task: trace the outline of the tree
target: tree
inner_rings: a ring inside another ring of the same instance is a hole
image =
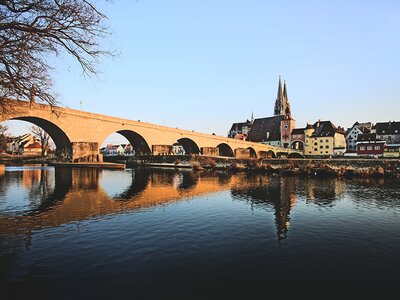
[[[49,147],[50,136],[40,127],[36,126],[32,126],[31,129],[31,131],[35,138],[40,141],[41,147],[41,156],[44,157]]]
[[[11,98],[22,100],[45,102],[51,105],[56,104],[55,96],[51,89],[52,82],[49,73],[51,67],[46,59],[53,55],[58,56],[66,52],[77,60],[80,65],[84,74],[97,74],[95,66],[99,58],[104,55],[112,55],[109,51],[102,50],[97,39],[106,37],[109,33],[104,25],[106,16],[97,9],[91,0],[0,0],[0,106],[5,112],[10,108],[5,107],[5,100]]]
[[[7,133],[8,127],[4,125],[0,124],[0,152],[4,152],[7,148],[7,143],[8,137]]]

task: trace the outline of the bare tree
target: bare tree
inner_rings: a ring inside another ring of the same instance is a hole
[[[52,55],[58,56],[66,52],[77,60],[85,74],[96,74],[97,71],[95,67],[99,58],[104,55],[112,55],[109,51],[102,50],[97,39],[106,37],[109,33],[104,24],[106,16],[97,9],[92,0],[0,0],[0,108],[6,111],[5,100],[11,98],[22,100],[45,102],[51,105],[56,103],[55,95],[51,90],[52,83],[49,73],[51,67],[46,59]]]
[[[8,135],[7,133],[8,127],[4,125],[0,124],[0,152],[2,152],[6,150],[7,148],[7,143]]]
[[[50,137],[46,131],[45,131],[40,127],[36,126],[32,126],[31,129],[31,131],[35,138],[40,141],[41,147],[41,156],[44,157],[49,147]]]

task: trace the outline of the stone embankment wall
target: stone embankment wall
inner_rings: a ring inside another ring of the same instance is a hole
[[[279,159],[233,158],[198,155],[182,155],[180,156],[152,156],[132,157],[128,158],[124,157],[119,157],[107,158],[107,161],[125,163],[128,167],[138,165],[145,165],[171,167],[191,167],[196,170],[207,169],[234,171],[244,171],[274,173],[278,173],[286,175],[317,176],[360,177],[369,177],[367,176],[382,177],[387,176],[400,178],[400,159],[299,159]]]

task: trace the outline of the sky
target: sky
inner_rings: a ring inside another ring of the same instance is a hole
[[[111,36],[100,42],[105,49],[115,50],[117,54],[114,58],[105,58],[98,62],[99,75],[85,78],[76,62],[66,55],[50,59],[53,66],[54,89],[62,106],[118,117],[226,136],[233,122],[241,122],[250,119],[252,112],[255,118],[272,116],[277,90],[279,76],[286,80],[293,117],[298,128],[319,120],[331,120],[335,125],[347,128],[356,122],[370,122],[400,121],[400,1],[336,0],[329,1],[207,0],[136,0],[115,0],[111,2],[95,1],[108,18],[106,24],[112,32]],[[18,134],[30,127],[20,121],[6,122],[12,132]],[[116,134],[104,141],[115,143],[125,141]]]

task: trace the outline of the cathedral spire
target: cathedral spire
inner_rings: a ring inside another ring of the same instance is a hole
[[[283,95],[282,89],[281,76],[279,76],[279,82],[278,87],[277,96],[274,109],[274,116],[281,115],[282,115],[282,111]]]
[[[286,116],[291,117],[291,112],[289,100],[287,95],[286,80],[284,81],[283,94],[284,102],[283,100],[284,115],[288,115]]]
[[[282,89],[281,77],[279,75],[279,80],[277,98],[275,103],[274,112],[274,116],[285,115],[283,116],[291,117],[291,113],[290,106],[287,93],[286,81],[284,81],[283,92]]]
[[[283,96],[282,88],[281,77],[280,75],[279,77],[279,81],[277,95],[277,100],[280,99],[278,100],[282,100]]]

